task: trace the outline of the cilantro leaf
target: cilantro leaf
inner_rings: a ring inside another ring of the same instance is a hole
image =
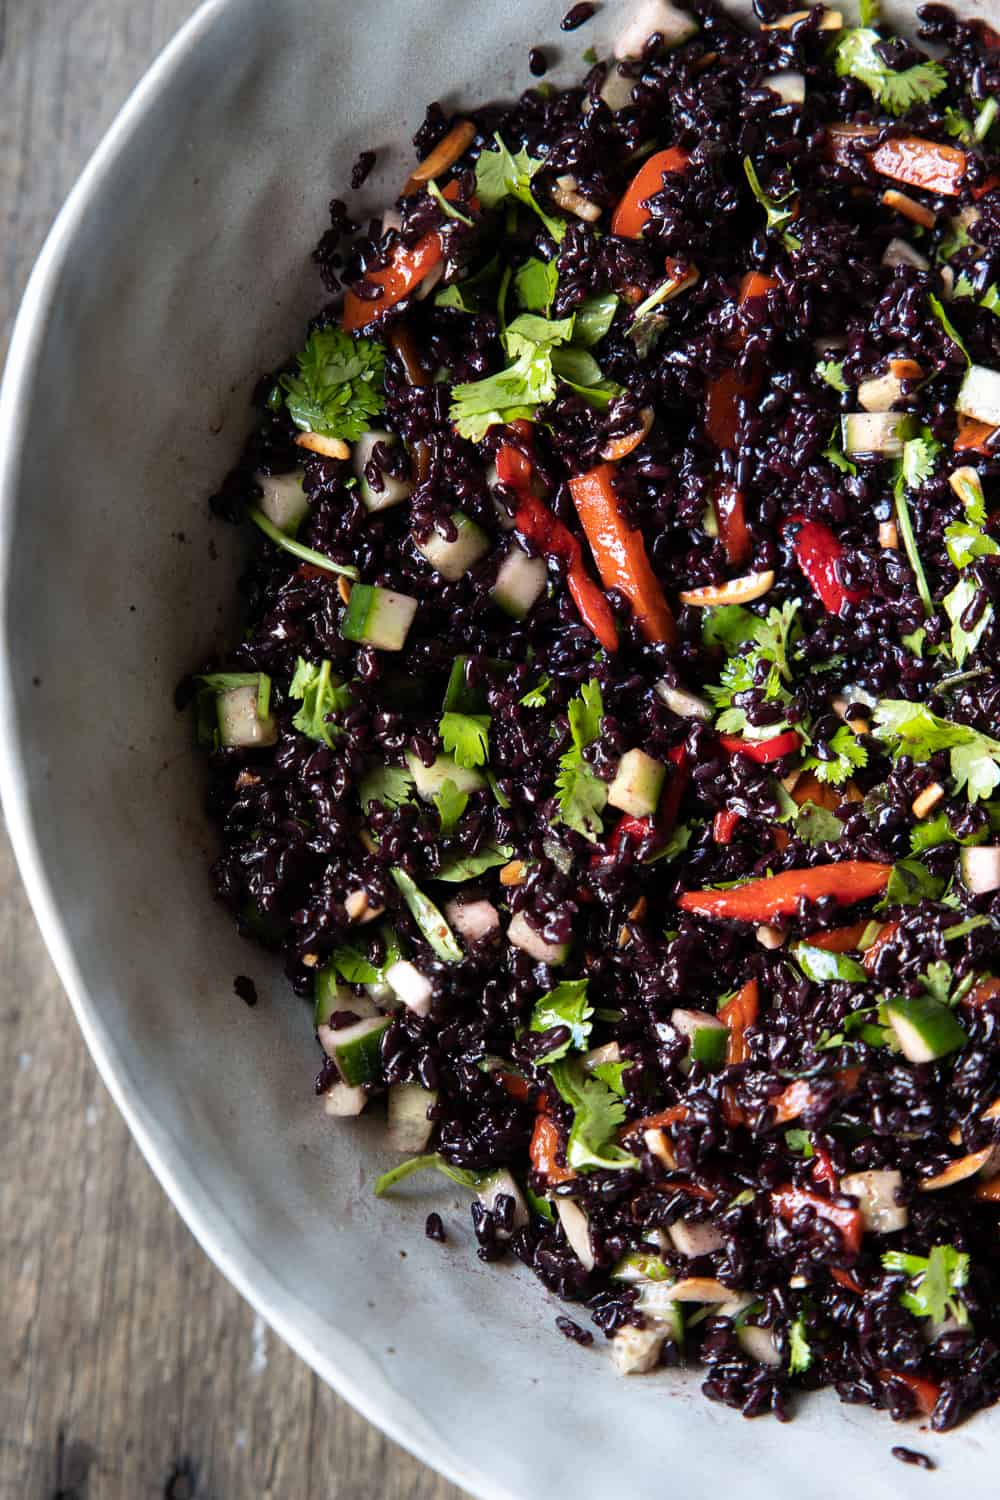
[[[969,1255],[949,1245],[935,1245],[927,1257],[892,1251],[882,1255],[882,1266],[890,1272],[902,1272],[908,1279],[907,1289],[900,1296],[900,1303],[916,1316],[943,1322],[949,1313],[962,1327],[968,1323],[968,1311],[963,1300],[958,1295],[968,1282],[970,1263]]]
[[[544,1032],[558,1026],[569,1026],[571,1033],[565,1042],[535,1060],[540,1065],[555,1063],[568,1055],[571,1050],[581,1051],[586,1048],[592,1028],[593,1008],[587,1004],[588,979],[561,982],[551,991],[541,997],[534,1006],[529,1026],[531,1032]]]
[[[614,319],[619,302],[618,296],[613,292],[592,295],[584,299],[575,310],[573,342],[587,348],[593,347],[606,335]]]
[[[940,446],[931,438],[929,432],[920,437],[908,440],[904,443],[902,457],[899,463],[894,488],[894,495],[898,527],[926,615],[931,616],[934,612],[933,598],[920,555],[906,497],[906,488],[918,488],[930,477]]]
[[[979,592],[979,586],[972,577],[963,577],[943,599],[942,604],[951,624],[950,639],[952,655],[959,668],[963,667],[968,659],[977,649],[993,618],[993,606],[988,601],[984,604],[971,630],[967,630],[962,623],[963,616]]]
[[[573,331],[573,319],[550,320],[533,313],[522,313],[503,331],[504,346],[513,363],[498,373],[473,382],[456,385],[453,389],[449,416],[463,438],[479,442],[491,427],[523,418],[534,420],[539,407],[552,401],[556,394],[556,375],[553,365],[553,349],[568,341]]]
[[[443,861],[434,878],[445,883],[457,883],[476,878],[489,870],[502,866],[510,861],[514,853],[513,846],[504,846],[488,842],[476,853],[459,855],[452,859]]]
[[[919,63],[899,72],[893,70],[882,59],[876,49],[881,39],[876,31],[866,26],[845,31],[837,43],[835,49],[835,69],[838,76],[851,76],[869,88],[875,99],[889,114],[903,115],[917,104],[926,104],[947,87],[947,74],[940,63],[929,61]]]
[[[756,638],[756,631],[761,619],[742,605],[716,605],[702,611],[702,639],[706,646],[721,645],[729,656],[734,654],[740,646]]]
[[[985,827],[970,835],[960,836],[955,832],[946,813],[942,812],[932,818],[923,820],[915,825],[910,834],[911,854],[918,855],[927,849],[950,843],[966,846],[975,845],[984,841],[989,835],[989,830]]]
[[[875,910],[880,911],[892,906],[920,904],[924,900],[937,901],[945,890],[946,878],[933,875],[917,858],[907,857],[896,862],[891,872],[885,895]]]
[[[472,1191],[476,1191],[484,1174],[454,1167],[436,1152],[415,1157],[399,1164],[377,1178],[374,1187],[375,1196],[380,1197],[392,1189],[395,1185],[418,1172],[429,1169],[435,1169],[453,1182]]]
[[[302,700],[302,706],[292,719],[293,726],[312,739],[331,747],[335,736],[343,732],[340,727],[329,722],[329,715],[346,710],[351,700],[350,688],[338,677],[333,675],[331,662],[326,660],[318,667],[299,656],[288,696]]]
[[[381,965],[374,965],[365,955],[352,945],[347,944],[335,949],[331,956],[328,968],[333,968],[346,983],[365,985],[383,983],[386,970],[402,956],[402,950],[394,930],[385,924],[382,929],[384,952]]]
[[[527,311],[546,313],[550,307],[555,295],[558,283],[558,269],[555,261],[531,257],[521,265],[514,275],[514,292],[520,306]]]
[[[599,736],[603,705],[599,681],[591,679],[570,703],[567,710],[572,746],[560,757],[556,785],[556,791],[561,821],[595,843],[602,832],[601,816],[607,800],[607,786],[596,775],[584,758],[583,751]]]
[[[868,753],[847,724],[842,724],[827,743],[828,750],[832,752],[832,759],[821,759],[816,756],[810,756],[803,763],[803,769],[812,771],[818,780],[824,784],[841,785],[853,775],[854,771],[866,767],[868,759]]]
[[[797,599],[785,603],[780,610],[772,608],[765,619],[751,615],[754,645],[750,651],[730,657],[723,668],[718,686],[707,689],[717,712],[716,727],[721,733],[738,734],[753,740],[769,739],[791,727],[785,717],[762,728],[749,724],[744,707],[735,701],[741,694],[762,686],[766,701],[789,706],[793,697],[784,684],[792,680],[789,651],[800,631],[797,616],[800,604]],[[744,622],[731,616],[725,628],[740,627]]]
[[[923,485],[932,475],[937,458],[942,451],[942,444],[936,441],[928,429],[924,428],[920,436],[908,440],[904,443],[901,461],[901,469],[903,480],[908,488],[916,489]]]
[[[433,794],[433,800],[439,814],[441,834],[447,834],[453,830],[463,815],[469,799],[468,793],[458,789],[454,781],[447,779],[442,784],[440,790]]]
[[[784,232],[782,236],[786,247],[793,250],[801,248],[801,240],[787,232],[787,226],[795,220],[798,211],[797,194],[794,188],[779,198],[772,198],[764,190],[753,162],[749,155],[743,158],[744,171],[753,196],[765,210],[767,231]]]
[[[844,379],[844,360],[836,361],[828,359],[817,363],[815,367],[815,373],[835,390],[841,393],[848,393],[850,389]]]
[[[788,1370],[791,1375],[805,1373],[812,1366],[813,1354],[807,1336],[804,1314],[799,1314],[789,1326],[788,1332],[789,1360]]]
[[[467,714],[455,712],[444,712],[439,722],[439,732],[445,750],[453,755],[457,765],[465,769],[471,769],[486,763],[489,753],[488,734],[490,726],[490,716],[486,714]]]
[[[812,1159],[815,1154],[808,1131],[800,1128],[792,1128],[784,1131],[784,1139],[788,1149],[806,1159]]]
[[[390,808],[394,808],[413,802],[413,777],[407,768],[380,766],[368,771],[359,784],[359,798],[366,813],[371,802],[376,801]]]
[[[551,677],[545,676],[532,688],[525,693],[519,701],[521,706],[532,708],[540,708],[545,706],[547,699],[547,692],[551,684]]]
[[[624,1121],[625,1105],[601,1079],[586,1076],[580,1063],[575,1060],[563,1060],[554,1064],[549,1072],[552,1081],[563,1099],[575,1112],[567,1144],[566,1157],[568,1165],[576,1170],[611,1169],[625,1169],[637,1166],[637,1159],[617,1145],[615,1138]]]
[[[629,1066],[629,1062],[605,1062],[593,1066],[591,1070],[594,1076],[604,1082],[619,1098],[624,1098],[626,1090],[623,1081],[623,1073]]]
[[[1000,783],[1000,742],[968,726],[938,716],[923,705],[904,700],[881,700],[875,709],[876,737],[892,743],[894,758],[906,754],[918,762],[925,762],[938,751],[947,750],[950,755],[950,770],[959,791],[966,789],[969,801],[986,800]]]
[[[383,376],[385,352],[381,342],[364,337],[354,338],[336,326],[313,331],[298,358],[298,373],[282,375],[278,383],[291,419],[300,429],[352,442],[361,437],[384,408]]]
[[[797,943],[792,950],[792,956],[808,979],[820,983],[838,982],[863,983],[867,981],[867,975],[861,964],[847,955],[833,952],[804,943]]]
[[[948,337],[957,347],[965,358],[967,365],[971,367],[972,361],[968,349],[949,318],[940,299],[935,294],[928,294],[928,304],[934,316]]]
[[[841,434],[841,427],[839,423],[834,426],[828,446],[822,452],[821,456],[841,472],[856,476],[858,471],[857,466],[843,454]]]
[[[513,198],[532,209],[539,217],[556,243],[560,243],[567,229],[566,222],[550,214],[538,203],[531,190],[531,180],[544,165],[543,160],[531,158],[525,147],[512,156],[499,134],[495,134],[496,150],[482,150],[476,164],[476,193],[483,208],[488,210],[498,207],[508,198]]]
[[[797,836],[813,847],[826,842],[837,842],[843,833],[843,822],[832,812],[810,801],[807,801],[797,807],[797,815],[795,819]]]

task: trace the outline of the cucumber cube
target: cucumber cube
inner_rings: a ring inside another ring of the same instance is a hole
[[[403,649],[409,628],[416,613],[417,601],[411,597],[377,586],[355,583],[352,588],[350,600],[341,622],[341,634],[347,640],[370,645],[383,650],[396,651]]]
[[[381,1016],[360,1021],[332,1033],[329,1039],[329,1051],[344,1083],[353,1088],[376,1081],[381,1072],[380,1046],[382,1037],[392,1021],[392,1017]]]
[[[224,746],[235,748],[249,748],[272,745],[277,741],[277,723],[269,713],[263,716],[258,713],[259,701],[259,688],[256,683],[233,688],[219,693],[215,702],[220,743]]]
[[[515,544],[508,552],[501,563],[491,593],[492,600],[509,616],[519,620],[525,618],[545,590],[547,581],[547,569],[543,558],[530,558]]]
[[[446,781],[451,781],[459,792],[471,793],[484,788],[487,784],[484,777],[475,769],[458,766],[453,757],[445,754],[437,756],[431,766],[426,766],[418,756],[409,751],[405,758],[419,796],[430,803]]]
[[[920,1063],[935,1061],[963,1047],[968,1039],[966,1032],[949,1008],[926,994],[914,997],[901,997],[890,1000],[885,1007],[886,1016],[903,1053],[911,1062]]]
[[[675,1009],[671,1014],[670,1020],[675,1029],[689,1039],[689,1057],[692,1062],[698,1062],[709,1068],[717,1068],[724,1065],[728,1040],[728,1030],[724,1023],[708,1012],[689,1009]]]
[[[457,531],[456,537],[450,541],[435,529],[424,543],[416,543],[417,549],[437,572],[447,581],[452,582],[463,576],[490,548],[490,539],[482,529],[462,513],[457,511],[452,513],[451,520]]]
[[[631,749],[621,758],[616,775],[608,789],[607,804],[635,817],[652,816],[656,810],[665,777],[665,766],[640,749]]]
[[[288,474],[269,475],[259,472],[254,476],[262,493],[259,509],[281,531],[287,535],[294,536],[309,507],[309,501],[303,488],[303,470],[297,469]]]

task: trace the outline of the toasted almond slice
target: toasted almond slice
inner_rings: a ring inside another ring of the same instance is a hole
[[[557,186],[552,189],[552,199],[559,207],[586,222],[596,222],[601,216],[602,209],[596,204],[582,195],[574,189]]]
[[[314,968],[319,964],[319,955],[311,952],[303,955],[302,962],[305,967]]]
[[[679,599],[683,604],[701,608],[722,605],[750,602],[765,595],[774,585],[775,577],[773,569],[749,574],[720,585],[711,585],[679,593]]]
[[[475,137],[477,127],[470,121],[458,121],[423,160],[414,168],[403,192],[403,196],[408,196],[419,189],[422,185],[449,169],[470,146]]]
[[[640,413],[641,427],[621,437],[610,440],[601,451],[601,458],[610,462],[616,462],[627,456],[646,439],[651,429],[654,415],[651,408],[643,408]]]
[[[368,893],[363,889],[358,889],[349,893],[344,902],[345,911],[350,921],[359,923],[364,917],[369,905]]]
[[[338,592],[341,600],[345,605],[349,603],[351,595],[351,586],[350,581],[341,574],[338,579]]]
[[[813,10],[799,10],[788,14],[771,23],[762,23],[760,27],[761,31],[789,30],[795,25],[804,20],[808,20],[812,14]],[[844,18],[841,12],[834,10],[826,10],[821,19],[819,27],[820,31],[831,31],[842,30],[844,23]]]
[[[725,1286],[715,1278],[705,1277],[688,1277],[670,1284],[659,1283],[663,1288],[661,1295],[667,1300],[686,1302],[721,1303],[737,1298],[740,1294]]]
[[[350,448],[348,444],[339,438],[334,438],[310,432],[300,432],[295,439],[296,444],[302,448],[321,456],[341,460],[350,458]]]
[[[668,1171],[675,1171],[678,1163],[672,1142],[664,1130],[652,1128],[643,1132],[643,1141],[646,1148]]]
[[[918,1185],[920,1192],[931,1192],[943,1189],[965,1180],[995,1166],[998,1153],[997,1148],[991,1145],[969,1154],[952,1162],[943,1170],[931,1178],[921,1181]]]
[[[945,795],[945,790],[939,782],[933,782],[923,789],[914,799],[911,805],[911,812],[915,818],[922,819],[938,805]]]
[[[784,945],[786,934],[780,929],[769,924],[762,924],[757,927],[755,936],[758,943],[767,950],[776,950]]]
[[[891,209],[912,221],[930,229],[936,225],[936,216],[930,208],[896,189],[887,189],[882,195],[882,202]]]
[[[518,859],[511,861],[500,870],[500,883],[507,887],[519,885],[524,882],[526,871],[524,862]]]
[[[886,550],[898,550],[899,542],[897,525],[895,521],[891,520],[880,523],[878,537],[880,547]]]

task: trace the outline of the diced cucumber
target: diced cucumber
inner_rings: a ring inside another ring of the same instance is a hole
[[[615,62],[609,65],[605,79],[599,92],[599,97],[614,114],[631,106],[636,80],[623,74]],[[585,104],[585,108],[589,108],[589,99]]]
[[[844,454],[848,456],[865,455],[888,458],[901,458],[904,442],[913,435],[914,420],[909,414],[884,412],[864,412],[845,415],[841,418]]]
[[[909,1219],[908,1207],[897,1204],[896,1193],[902,1186],[902,1173],[894,1169],[875,1169],[846,1175],[840,1179],[840,1191],[857,1198],[867,1231],[884,1234],[897,1232],[907,1227]]]
[[[369,1101],[370,1096],[363,1087],[351,1087],[340,1081],[336,1081],[324,1094],[324,1105],[326,1114],[333,1117],[350,1118],[361,1114]]]
[[[1000,372],[978,365],[970,365],[958,394],[955,407],[960,413],[975,420],[995,426],[1000,426]]]
[[[555,944],[545,941],[541,936],[528,922],[524,912],[518,912],[512,918],[507,931],[508,940],[537,961],[554,967],[563,964],[568,957],[571,946],[570,942]]]
[[[277,741],[277,723],[270,713],[260,714],[260,691],[256,682],[219,692],[216,698],[216,711],[220,744],[232,748],[249,748],[272,745]]]
[[[641,1251],[634,1251],[628,1253],[619,1260],[611,1273],[612,1279],[630,1284],[650,1281],[655,1282],[669,1282],[675,1279],[674,1273],[663,1259],[658,1255]]]
[[[376,445],[382,444],[387,448],[393,448],[399,443],[396,435],[385,430],[373,430],[366,433],[355,443],[352,453],[352,465],[358,480],[358,492],[363,504],[369,512],[376,512],[390,508],[408,499],[412,493],[413,485],[409,479],[400,479],[382,472],[382,489],[375,490],[365,475],[365,471],[372,458]]]
[[[357,993],[341,982],[335,966],[331,965],[317,972],[314,984],[314,1024],[317,1028],[322,1025],[328,1026],[331,1015],[339,1011],[350,1011],[366,1020],[378,1014],[377,1008],[368,995]]]
[[[804,105],[806,94],[806,79],[802,73],[794,70],[786,70],[765,76],[763,85],[770,91],[778,95],[785,104]]]
[[[685,1325],[682,1304],[669,1297],[669,1287],[662,1283],[647,1283],[640,1285],[639,1295],[634,1306],[664,1334],[670,1341],[682,1349],[684,1343]]]
[[[309,507],[309,500],[303,488],[303,470],[297,469],[289,473],[270,475],[259,472],[255,475],[255,479],[262,492],[259,508],[282,532],[293,536]]]
[[[725,1061],[728,1036],[726,1024],[710,1013],[698,1010],[678,1008],[672,1011],[670,1019],[675,1029],[689,1040],[689,1058],[711,1068],[721,1067]]]
[[[926,271],[930,269],[930,262],[908,242],[899,238],[892,238],[888,243],[883,254],[882,261],[883,266],[893,269],[899,266],[903,265]]]
[[[389,966],[385,973],[386,981],[395,996],[403,1002],[406,1007],[417,1015],[423,1016],[429,1013],[433,992],[433,988],[430,982],[420,970],[408,960],[401,959]]]
[[[994,844],[975,847],[963,847],[960,856],[960,864],[963,882],[969,890],[975,894],[985,894],[1000,889],[1000,845]]]
[[[572,1200],[564,1197],[556,1197],[555,1202],[556,1212],[568,1244],[586,1271],[591,1272],[596,1264],[590,1235],[589,1220],[585,1210]]]
[[[417,793],[424,800],[430,802],[441,789],[446,781],[451,781],[459,792],[471,793],[484,788],[487,783],[478,770],[458,766],[453,757],[445,754],[437,756],[430,766],[426,766],[418,755],[408,752],[405,759],[413,778]]]
[[[950,1009],[927,994],[914,997],[898,997],[887,1002],[885,1008],[886,1016],[904,1055],[910,1062],[921,1063],[934,1061],[960,1049],[967,1041],[967,1034]]]
[[[330,1033],[324,1040],[324,1048],[335,1064],[344,1083],[353,1088],[377,1080],[381,1071],[380,1047],[382,1036],[392,1022],[392,1017],[380,1016],[363,1020]]]
[[[477,1196],[483,1207],[492,1213],[496,1208],[498,1199],[502,1195],[512,1198],[514,1204],[511,1231],[524,1227],[530,1222],[530,1216],[522,1192],[509,1170],[502,1167],[481,1180],[477,1188]],[[510,1237],[507,1231],[500,1231],[500,1237]]]
[[[663,50],[679,47],[699,30],[698,20],[688,12],[680,9],[667,0],[642,0],[619,35],[614,45],[614,56],[620,61],[636,61],[642,57],[647,43],[654,34],[661,38]]]
[[[677,716],[694,718],[707,722],[713,717],[712,707],[705,698],[681,688],[673,686],[663,678],[654,685],[654,690],[663,703]]]
[[[371,645],[383,650],[397,651],[402,649],[417,609],[417,599],[374,585],[354,584],[347,608],[341,622],[341,635],[348,640]]]
[[[445,916],[455,931],[468,943],[479,942],[498,933],[500,925],[499,914],[496,907],[486,899],[466,900],[459,896],[445,905]]]
[[[428,1090],[418,1083],[393,1084],[389,1089],[387,1105],[387,1138],[392,1148],[406,1155],[417,1155],[424,1152],[433,1132],[434,1122],[428,1118],[427,1111],[436,1103],[438,1095],[436,1090]]]
[[[450,541],[435,529],[425,542],[414,544],[428,562],[446,581],[453,582],[463,576],[491,547],[490,539],[480,527],[461,512],[456,511],[451,514],[451,520],[457,531],[456,537]]]
[[[857,399],[867,413],[872,414],[889,412],[902,395],[902,380],[896,375],[889,371],[882,375],[868,379],[860,383],[857,389]]]
[[[632,1325],[625,1325],[617,1330],[611,1341],[612,1360],[617,1370],[624,1375],[649,1373],[658,1366],[664,1346],[668,1340],[668,1329],[657,1323],[640,1329]]]
[[[622,756],[615,776],[608,788],[607,803],[611,806],[634,817],[652,816],[656,810],[665,777],[665,766],[640,749],[635,748],[628,751]]]
[[[547,577],[546,565],[543,559],[529,557],[519,546],[513,544],[501,563],[490,595],[502,610],[514,619],[523,619],[546,589]]]

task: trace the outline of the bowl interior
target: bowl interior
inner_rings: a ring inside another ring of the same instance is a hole
[[[690,1374],[623,1382],[597,1352],[579,1351],[552,1331],[557,1306],[523,1269],[487,1269],[474,1257],[464,1196],[437,1179],[377,1204],[369,1186],[386,1161],[377,1120],[327,1121],[310,1091],[316,1056],[308,1011],[291,997],[275,962],[240,941],[210,895],[206,869],[212,847],[189,720],[171,706],[175,682],[231,630],[241,536],[210,518],[205,500],[232,461],[249,423],[248,397],[258,371],[285,358],[323,294],[308,259],[332,192],[340,192],[361,149],[378,149],[378,169],[365,186],[363,211],[379,209],[409,170],[408,142],[428,100],[498,96],[528,86],[527,49],[544,41],[567,78],[619,25],[627,7],[609,2],[585,30],[560,34],[557,0],[524,0],[515,8],[370,0],[362,7],[326,0],[213,0],[190,25],[127,108],[62,217],[33,281],[14,343],[4,400],[6,809],[33,902],[94,1054],[151,1162],[206,1249],[291,1344],[374,1421],[471,1491],[483,1496],[542,1497],[571,1476],[578,1497],[658,1493],[665,1484],[698,1494],[737,1480],[745,1500],[858,1487],[872,1500],[903,1495],[913,1481],[888,1453],[904,1436],[882,1417],[811,1398],[790,1428],[742,1420],[703,1401]],[[967,1497],[994,1493],[985,1446],[1000,1426],[992,1414],[944,1440],[910,1432]],[[423,1218],[432,1206],[444,1210],[451,1236],[445,1249],[423,1238]],[[252,974],[263,999],[252,1012],[232,992],[235,974]],[[819,1442],[836,1460],[836,1481],[816,1481]]]

